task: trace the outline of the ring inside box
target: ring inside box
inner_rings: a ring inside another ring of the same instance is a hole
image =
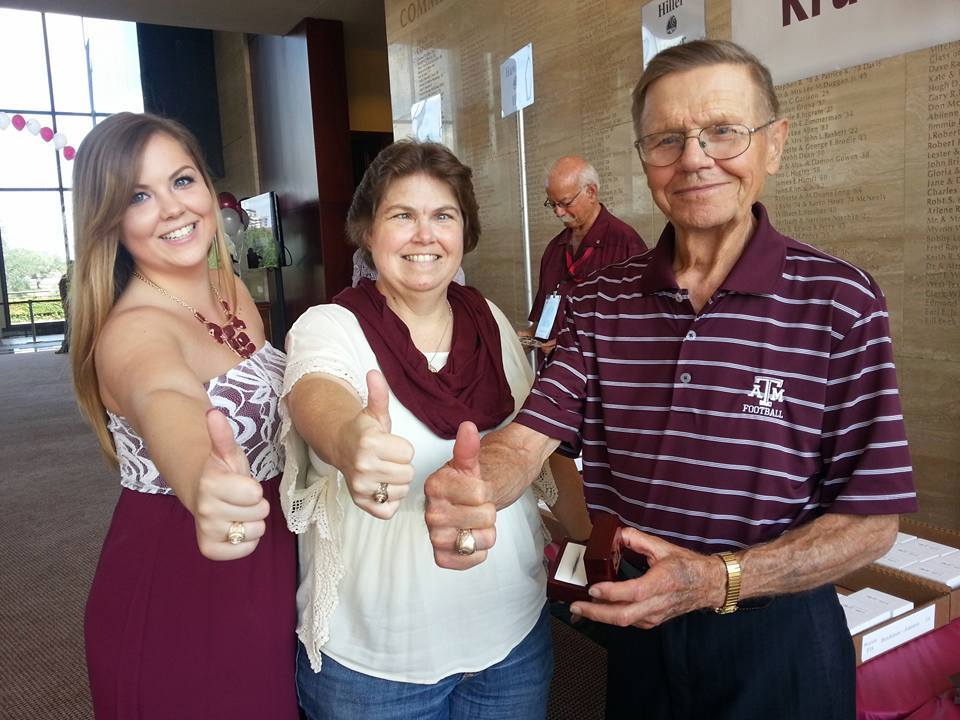
[[[568,542],[564,548],[554,576],[559,581],[583,587],[587,585],[586,567],[583,561],[587,546],[581,544]]]
[[[607,514],[596,517],[590,539],[586,545],[565,539],[550,569],[547,587],[548,599],[566,602],[590,599],[587,589],[593,583],[604,581],[612,581],[617,578],[620,556],[621,535],[618,517]]]

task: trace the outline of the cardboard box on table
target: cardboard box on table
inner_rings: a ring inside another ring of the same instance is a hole
[[[852,636],[858,665],[949,622],[950,601],[947,595],[935,584],[918,577],[909,577],[898,571],[874,565],[869,565],[845,576],[835,583],[840,594],[847,594],[869,587],[914,602],[914,609]]]
[[[902,517],[900,521],[900,532],[916,536],[916,537],[954,547],[960,552],[960,531],[952,530],[935,526],[906,517]],[[910,574],[908,569],[891,571],[916,581],[924,581],[948,597],[950,621],[960,618],[960,588],[952,589],[948,586],[935,581]]]

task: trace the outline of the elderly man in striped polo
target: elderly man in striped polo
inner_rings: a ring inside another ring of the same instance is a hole
[[[573,613],[608,625],[608,718],[852,718],[854,714],[854,654],[831,581],[881,556],[894,542],[899,515],[917,508],[896,380],[884,296],[872,277],[850,264],[777,232],[759,199],[766,177],[778,171],[788,132],[767,70],[755,57],[730,42],[696,41],[666,50],[652,60],[632,94],[636,144],[653,198],[669,221],[654,249],[596,274],[574,290],[556,350],[514,423],[480,441],[473,426],[463,424],[452,461],[428,480],[426,516],[438,564],[464,570],[495,551],[495,509],[512,503],[553,449],[583,450],[585,493],[591,513],[612,513],[625,525],[622,581],[592,586],[592,601],[572,604]],[[463,528],[472,528],[476,552],[456,554]]]

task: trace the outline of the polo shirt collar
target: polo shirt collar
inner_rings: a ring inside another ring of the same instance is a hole
[[[592,246],[599,247],[602,240],[606,235],[608,229],[610,214],[602,203],[600,205],[600,212],[581,242],[580,248]],[[572,229],[567,231],[572,234]]]
[[[749,294],[766,294],[772,292],[780,280],[785,262],[786,248],[786,239],[771,226],[766,209],[761,203],[755,203],[751,209],[758,223],[754,232],[740,257],[720,287],[725,291]],[[641,291],[647,293],[663,290],[679,290],[673,269],[675,245],[675,228],[668,222],[651,254],[651,259],[640,280]]]

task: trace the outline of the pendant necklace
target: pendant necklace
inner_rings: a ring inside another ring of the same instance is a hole
[[[223,299],[215,285],[211,282],[210,286],[225,312],[227,323],[222,325],[209,321],[196,309],[143,275],[137,270],[133,270],[132,274],[140,280],[160,293],[174,301],[192,313],[199,322],[206,327],[209,335],[220,344],[228,346],[236,355],[243,359],[248,359],[257,350],[245,332],[246,325],[230,308],[228,303]]]
[[[439,353],[451,321],[452,317],[452,308],[447,300],[448,315],[447,313],[447,320],[435,350],[431,355],[427,363],[429,370],[434,373],[439,373],[443,366],[435,366],[436,357]]]

